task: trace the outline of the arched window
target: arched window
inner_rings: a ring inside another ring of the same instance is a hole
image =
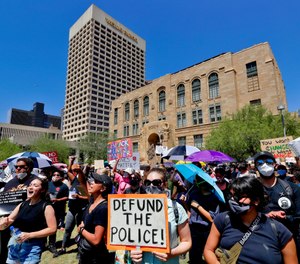
[[[166,96],[165,91],[160,91],[159,96],[159,112],[164,112],[166,110],[166,106],[165,104],[166,100]]]
[[[209,85],[209,98],[211,99],[219,96],[219,84],[218,75],[216,73],[212,73],[209,77],[208,79]]]
[[[147,96],[144,97],[143,106],[143,114],[144,116],[148,116],[149,114],[149,97]]]
[[[185,86],[182,84],[180,84],[177,88],[177,106],[184,106],[185,104]]]
[[[127,103],[125,105],[125,121],[129,121],[130,115],[130,105],[131,104]]]
[[[139,116],[139,102],[140,101],[136,100],[134,102],[134,118],[138,118]]]
[[[199,79],[195,79],[192,83],[192,101],[195,102],[200,101],[201,99],[201,84]]]

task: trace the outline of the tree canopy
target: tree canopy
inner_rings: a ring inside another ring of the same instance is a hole
[[[11,142],[7,139],[5,139],[0,141],[0,161],[2,161],[15,154],[19,153],[23,151],[21,146],[15,144]]]
[[[206,140],[205,144],[205,148],[221,151],[239,160],[244,160],[249,157],[253,156],[256,152],[260,151],[260,140],[274,138],[283,137],[283,128],[281,115],[274,115],[264,107],[260,106],[246,106],[234,114],[230,118],[229,116],[219,123],[219,126],[214,129]],[[300,133],[300,122],[298,118],[294,117],[289,113],[284,113],[284,118],[287,136],[293,136],[293,138],[299,137]]]

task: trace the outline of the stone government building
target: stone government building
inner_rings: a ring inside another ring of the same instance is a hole
[[[246,105],[262,105],[271,111],[274,115],[278,114],[277,106],[282,103],[287,108],[285,88],[278,66],[269,44],[267,42],[258,44],[235,53],[229,52],[224,53],[171,74],[167,74],[150,82],[146,85],[140,88],[121,96],[112,102],[110,116],[109,131],[114,133],[117,139],[128,138],[132,139],[134,152],[139,150],[142,162],[154,162],[148,154],[150,150],[157,145],[161,144],[170,148],[176,145],[186,144],[204,148],[205,139],[213,127],[228,114],[234,113]]]

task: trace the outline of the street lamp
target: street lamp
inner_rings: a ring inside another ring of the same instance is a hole
[[[285,110],[285,106],[281,104],[277,106],[277,110],[281,112],[281,117],[283,129],[284,137],[286,137],[286,130],[284,118],[283,111]]]

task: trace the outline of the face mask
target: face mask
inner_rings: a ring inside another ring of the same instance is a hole
[[[146,187],[145,188],[145,192],[148,194],[160,194],[165,192],[160,188],[156,186],[151,185]]]
[[[269,165],[265,163],[263,165],[259,165],[257,168],[258,170],[263,176],[268,177],[272,176],[274,172],[274,167],[273,165]]]
[[[135,179],[131,179],[130,181],[130,185],[134,187],[138,186],[139,184],[139,180]]]
[[[277,172],[280,176],[284,176],[287,172],[286,170],[277,170]]]
[[[241,205],[237,202],[231,199],[228,201],[231,212],[232,212],[237,215],[246,213],[250,208],[250,205]]]
[[[20,173],[18,174],[17,175],[18,179],[20,180],[24,179],[27,175],[27,173]]]

